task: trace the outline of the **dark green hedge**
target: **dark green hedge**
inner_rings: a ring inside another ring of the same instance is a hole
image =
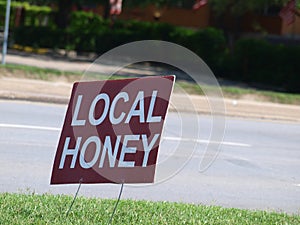
[[[53,12],[51,8],[47,6],[42,6],[32,5],[27,2],[23,2],[11,1],[10,18],[10,27],[13,27],[15,23],[17,8],[23,8],[26,12],[24,18],[24,25],[30,26],[39,25],[40,25],[46,20],[50,17]],[[7,0],[0,0],[0,27],[4,27]]]
[[[264,40],[252,39],[241,39],[235,43],[233,51],[229,51],[222,31],[214,28],[208,28],[195,31],[162,23],[155,23],[132,21],[115,21],[113,24],[92,13],[80,12],[74,12],[72,15],[71,24],[66,30],[60,30],[52,25],[48,27],[32,26],[24,26],[13,29],[13,37],[16,44],[35,47],[60,48],[82,52],[94,52],[101,54],[119,45],[134,41],[152,39],[170,41],[186,47],[193,51],[205,61],[217,76],[241,81],[264,84],[266,86],[276,86],[290,92],[300,92],[300,46],[288,46],[271,44]]]
[[[14,29],[14,43],[21,45],[30,45],[35,47],[60,48],[65,48],[70,50],[85,51],[91,51],[101,54],[119,45],[134,41],[143,40],[162,40],[174,42],[184,46],[190,49],[200,56],[211,65],[219,65],[226,47],[226,42],[222,32],[213,28],[209,28],[198,31],[193,31],[186,29],[180,28],[164,23],[156,23],[132,21],[117,21],[113,24],[92,13],[79,12],[72,13],[70,26],[65,30],[60,30],[54,27],[27,26],[19,27]]]
[[[291,92],[300,92],[300,46],[288,46],[276,44],[271,44],[264,40],[254,39],[241,39],[236,42],[234,51],[231,57],[230,73],[232,78],[247,82],[253,82],[281,88]]]
[[[39,47],[48,48],[65,48],[66,46],[66,39],[65,32],[58,29],[47,27],[40,27],[26,26],[22,26],[24,27],[19,27],[14,30],[13,35],[14,43],[19,45],[26,46],[30,46],[36,48],[41,48]]]

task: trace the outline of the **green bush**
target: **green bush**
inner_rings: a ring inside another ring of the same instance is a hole
[[[55,28],[45,27],[21,26],[23,27],[21,27],[15,28],[13,33],[14,43],[24,46],[31,46],[37,48],[66,48],[67,43],[65,38],[66,34],[66,32]]]
[[[299,61],[300,57],[300,46],[278,46],[279,50],[280,60],[280,71],[282,75],[282,80],[278,82],[279,86],[281,83],[285,89],[286,88],[288,91],[300,93],[300,65]]]
[[[205,61],[211,68],[215,73],[218,73],[224,59],[224,54],[226,51],[226,41],[225,37],[221,31],[217,29],[213,28],[206,28],[197,31],[186,37],[186,40],[184,44],[188,48],[193,51]]]
[[[157,23],[143,22],[131,20],[132,21],[116,21],[113,25],[109,25],[100,30],[97,37],[96,45],[96,49],[97,53],[103,53],[113,48],[123,44],[135,41],[146,40],[160,40],[171,41],[172,39],[171,35],[175,28],[174,26],[167,24],[161,23]]]
[[[277,86],[291,92],[300,92],[300,77],[299,79],[300,64],[297,62],[300,56],[300,46],[287,46],[268,43],[267,41],[258,39],[241,39],[236,42],[233,54],[233,60],[234,62],[231,66],[231,73],[235,79],[247,82],[261,83],[267,86]]]
[[[68,28],[67,29],[67,33],[69,34],[70,38],[70,42],[74,45],[74,49],[81,52],[87,51],[91,52],[95,51],[96,43],[96,39],[100,32],[103,27],[107,26],[106,24],[100,16],[90,12],[86,12],[76,11],[78,12],[73,12],[71,16],[71,22]]]
[[[19,2],[13,1],[11,2],[10,23],[10,27],[13,27],[15,20],[17,9],[18,8],[22,8],[26,11],[25,16],[25,20],[23,26],[28,26],[33,25],[33,26],[42,24],[47,18],[48,21],[50,16],[51,17],[52,12],[51,8],[47,6],[43,6],[31,5],[27,2]],[[4,26],[6,7],[7,1],[0,0],[0,11],[4,13],[0,15],[0,26]],[[50,23],[52,22],[50,19]]]
[[[136,40],[134,34],[130,30],[122,29],[112,29],[106,28],[108,29],[103,29],[97,38],[96,43],[96,52],[100,54],[101,54],[114,48],[120,45],[131,42]]]
[[[215,71],[219,70],[224,59],[224,52],[226,52],[226,41],[223,33],[219,30],[212,28],[203,29],[198,31],[188,30],[190,29],[178,28],[169,24],[159,23],[155,23],[132,21],[117,21],[113,27],[106,27],[106,29],[102,29],[97,37],[96,48],[97,53],[103,53],[119,45],[134,41],[143,40],[161,40],[170,41],[184,46],[197,54]]]
[[[236,67],[242,77],[241,78],[246,81],[251,81],[256,80],[265,79],[271,75],[272,69],[270,71],[270,62],[275,60],[270,58],[274,50],[270,44],[263,40],[249,39],[242,39],[236,42],[234,51],[234,55],[236,63]],[[264,74],[267,76],[260,76]]]
[[[163,40],[173,42],[183,46],[189,49],[201,57],[208,65],[217,76],[247,82],[258,83],[267,86],[272,86],[279,87],[290,92],[300,92],[300,63],[298,63],[300,56],[300,46],[288,46],[272,44],[264,40],[256,39],[240,39],[235,43],[233,51],[230,52],[226,44],[226,40],[222,31],[214,28],[210,28],[200,29],[196,31],[189,29],[158,22],[154,23],[147,22],[118,20],[113,22],[104,20],[98,15],[86,12],[73,12],[71,16],[71,22],[68,28],[64,30],[58,29],[52,21],[46,26],[42,26],[38,20],[42,16],[52,16],[52,12],[46,7],[35,7],[29,6],[26,2],[21,4],[28,9],[31,13],[26,13],[28,21],[23,26],[12,29],[14,42],[19,45],[36,47],[53,48],[63,48],[69,50],[75,50],[81,52],[95,52],[101,54],[114,48],[120,45],[134,41],[145,40]],[[0,10],[6,5],[0,0]]]

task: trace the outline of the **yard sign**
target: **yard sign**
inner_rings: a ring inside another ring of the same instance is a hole
[[[57,149],[53,166],[51,180],[51,184],[86,183],[150,183],[154,182],[154,178],[160,141],[164,122],[167,111],[175,77],[173,76],[154,76],[140,78],[117,80],[85,82],[78,82],[74,84],[63,127]]]

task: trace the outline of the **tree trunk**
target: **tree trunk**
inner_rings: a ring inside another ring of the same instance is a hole
[[[72,0],[59,0],[58,3],[58,11],[56,15],[55,21],[57,26],[60,28],[64,29],[64,28],[68,27],[68,26],[70,22],[70,18],[73,2]]]
[[[109,19],[110,15],[110,4],[109,0],[106,0],[104,4],[104,13],[103,18],[105,19]]]

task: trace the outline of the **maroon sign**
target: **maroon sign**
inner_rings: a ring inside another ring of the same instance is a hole
[[[157,76],[151,77],[117,80],[85,82],[79,82],[74,84],[56,154],[52,171],[51,184],[84,183],[150,183],[154,182],[154,178],[159,146],[164,122],[175,77],[173,76]]]

